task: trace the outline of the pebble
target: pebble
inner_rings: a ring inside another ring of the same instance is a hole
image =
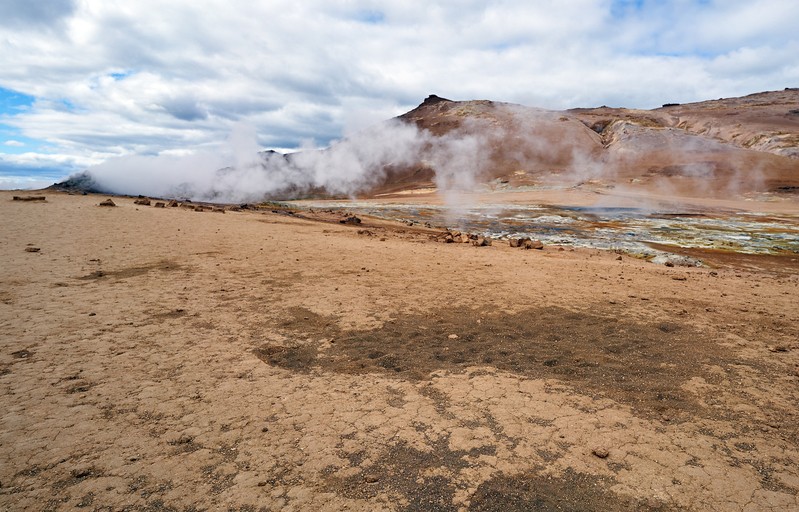
[[[604,459],[608,457],[609,455],[609,451],[605,448],[601,447],[597,447],[592,450],[592,454],[599,458]]]

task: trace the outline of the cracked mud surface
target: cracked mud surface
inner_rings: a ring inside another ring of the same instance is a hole
[[[798,276],[790,273],[738,269],[728,260],[721,269],[665,268],[597,251],[526,251],[431,243],[426,234],[382,224],[368,227],[378,236],[364,237],[353,228],[257,212],[200,213],[182,209],[139,208],[123,197],[114,210],[95,207],[102,197],[54,195],[44,204],[13,203],[2,193],[0,301],[0,509],[17,510],[799,510],[799,456],[796,405],[799,401]],[[42,248],[37,254],[23,251],[27,243]]]

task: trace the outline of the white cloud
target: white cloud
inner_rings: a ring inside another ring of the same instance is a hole
[[[24,147],[25,145],[24,143],[16,140],[8,140],[3,143],[5,146],[14,147]]]
[[[640,7],[610,0],[540,1],[416,1],[385,3],[373,0],[236,2],[221,0],[109,2],[55,0],[45,16],[31,6],[39,3],[10,0],[2,8],[19,8],[0,25],[0,85],[38,98],[27,111],[0,119],[30,138],[47,141],[56,153],[39,155],[51,165],[83,165],[117,156],[220,148],[238,122],[254,126],[261,147],[296,147],[311,139],[322,145],[342,135],[348,122],[360,127],[410,109],[431,93],[456,99],[494,99],[550,108],[609,105],[650,108],[665,102],[685,102],[799,85],[798,38],[799,14],[792,0],[643,2]],[[69,155],[68,164],[55,155]]]

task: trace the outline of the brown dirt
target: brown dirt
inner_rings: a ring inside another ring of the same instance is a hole
[[[0,193],[0,262],[0,506],[9,510],[794,510],[799,509],[799,458],[796,403],[799,399],[799,309],[795,301],[799,278],[790,265],[778,273],[731,257],[715,268],[666,268],[600,251],[529,251],[431,242],[426,231],[365,219],[361,226],[341,226],[333,213],[322,223],[266,210],[199,216],[191,210],[136,206],[130,198],[116,198],[117,208],[97,208],[102,197],[48,193],[46,203],[12,201],[11,194]],[[42,248],[37,254],[23,251],[27,243]]]

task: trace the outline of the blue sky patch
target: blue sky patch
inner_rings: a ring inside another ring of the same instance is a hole
[[[115,80],[118,81],[122,80],[126,78],[132,74],[132,72],[128,71],[120,71],[122,72],[117,72],[109,73],[108,77],[109,76]]]
[[[0,87],[0,115],[16,115],[28,109],[33,103],[35,99],[34,97],[8,89]]]
[[[355,18],[359,21],[363,23],[370,24],[381,24],[385,22],[385,15],[383,12],[375,10],[363,10],[358,12],[357,11]]]
[[[30,152],[40,152],[44,149],[42,141],[30,138],[23,135],[19,129],[5,124],[0,123],[0,155],[5,154],[20,154]]]

